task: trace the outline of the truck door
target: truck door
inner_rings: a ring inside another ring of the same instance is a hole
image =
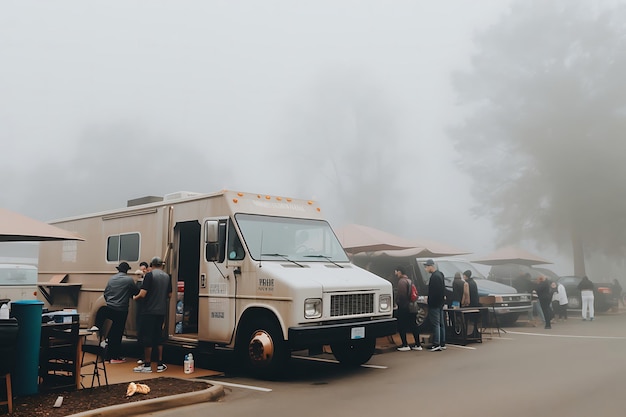
[[[221,343],[231,343],[236,321],[236,299],[237,281],[244,256],[243,247],[229,218],[210,218],[204,220],[203,225],[203,259],[204,263],[200,281],[200,303],[204,305],[201,311],[207,311],[206,318],[201,316],[200,320],[206,320],[206,324],[200,323],[199,339]]]

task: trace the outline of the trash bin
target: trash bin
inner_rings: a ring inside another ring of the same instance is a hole
[[[43,302],[35,300],[18,300],[11,303],[11,315],[17,319],[19,327],[17,337],[17,350],[15,358],[16,370],[12,383],[14,393],[18,396],[38,394],[39,349],[40,351],[41,326],[43,306]]]

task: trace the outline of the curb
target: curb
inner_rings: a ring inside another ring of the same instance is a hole
[[[204,380],[198,379],[190,379],[197,382],[203,382],[210,386],[207,389],[198,391],[134,402],[127,404],[122,404],[91,410],[68,416],[66,417],[120,417],[135,416],[161,410],[168,409],[205,402],[216,401],[225,395],[223,386],[219,385],[213,385]]]

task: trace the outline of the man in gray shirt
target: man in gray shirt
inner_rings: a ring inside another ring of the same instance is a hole
[[[164,263],[159,257],[154,257],[149,266],[153,269],[145,275],[142,286],[138,294],[132,298],[136,300],[142,300],[143,304],[140,315],[140,327],[141,331],[139,337],[140,341],[144,347],[144,363],[134,368],[134,372],[142,372],[147,373],[152,372],[151,361],[153,348],[156,347],[158,356],[157,372],[164,372],[167,368],[162,359],[163,353],[163,327],[164,321],[172,291],[171,276],[162,270]]]
[[[104,292],[104,298],[107,304],[105,311],[105,318],[110,319],[112,323],[108,336],[108,351],[111,364],[122,363],[126,361],[121,355],[121,341],[125,327],[128,313],[130,297],[136,295],[139,291],[133,278],[126,274],[130,269],[130,265],[126,262],[122,262],[115,268],[119,271],[109,279]]]

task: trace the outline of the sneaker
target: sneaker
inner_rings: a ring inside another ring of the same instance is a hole
[[[588,320],[593,321],[594,319],[594,317],[592,317]]]
[[[432,352],[436,351],[440,351],[442,350],[440,346],[436,345],[434,345],[428,350]]]
[[[401,346],[403,347],[398,347],[397,350],[400,351],[409,351],[412,349],[408,346]]]
[[[581,320],[585,321],[588,319],[584,318]]]
[[[143,363],[144,363],[142,359],[138,359],[140,360],[137,360],[137,364],[139,365],[143,365]]]
[[[422,351],[424,349],[420,346],[414,345],[416,346],[412,346],[411,349],[412,350],[418,351]]]
[[[133,369],[134,372],[147,373],[152,373],[152,371],[151,366],[147,365],[143,364],[145,365],[140,365],[134,368]]]
[[[159,364],[157,367],[157,372],[163,372],[167,370],[167,366],[164,364]]]
[[[108,362],[111,364],[119,364],[127,362],[125,358],[113,358]]]
[[[447,348],[448,347],[444,345],[439,347],[441,347],[441,350],[446,350]]]

